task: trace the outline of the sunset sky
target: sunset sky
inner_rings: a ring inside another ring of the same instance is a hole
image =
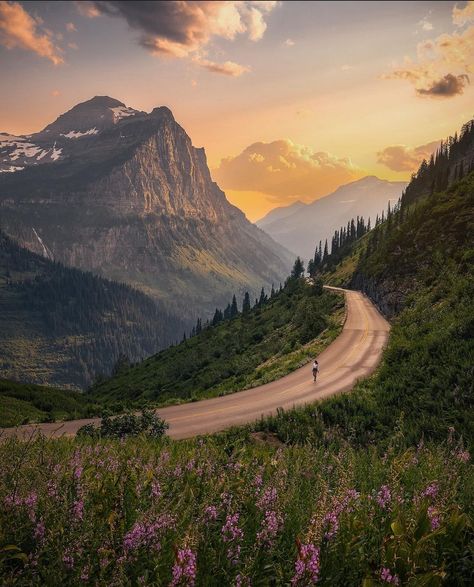
[[[311,201],[333,191],[337,186],[371,173],[385,179],[407,179],[423,157],[428,157],[440,141],[474,116],[474,14],[474,2],[134,2],[0,2],[0,131],[23,135],[40,130],[60,114],[95,95],[110,95],[137,109],[149,111],[156,106],[167,105],[198,147],[204,145],[215,180],[252,221],[273,208],[298,200]]]

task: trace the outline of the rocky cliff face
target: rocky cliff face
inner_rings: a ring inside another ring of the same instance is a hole
[[[166,302],[169,307],[188,316],[202,314],[226,303],[231,293],[277,283],[286,276],[291,260],[289,254],[262,231],[247,221],[243,213],[226,200],[225,195],[211,179],[204,150],[193,147],[190,138],[174,119],[170,110],[164,107],[155,109],[149,114],[138,112],[109,98],[96,98],[79,106],[79,113],[72,110],[29,140],[45,148],[53,143],[62,156],[48,165],[30,161],[22,170],[0,174],[0,223],[6,232],[32,251],[73,266],[90,270],[116,280],[127,282]]]

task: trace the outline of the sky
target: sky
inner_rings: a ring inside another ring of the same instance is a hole
[[[388,180],[407,180],[421,162],[437,148],[439,141],[455,131],[474,116],[474,2],[299,2],[295,1],[189,2],[0,2],[0,132],[27,134],[39,131],[67,109],[96,95],[109,95],[139,110],[151,111],[156,106],[167,105],[197,147],[205,148],[213,177],[252,222],[274,208],[300,200],[310,202],[335,190],[338,186],[371,174]]]

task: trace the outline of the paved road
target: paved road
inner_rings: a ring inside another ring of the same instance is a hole
[[[366,296],[359,292],[347,290],[340,290],[345,292],[347,311],[347,317],[342,332],[318,358],[320,369],[317,383],[313,383],[310,365],[305,366],[278,380],[261,386],[222,397],[158,409],[158,413],[170,424],[169,435],[177,439],[222,430],[231,426],[255,421],[262,415],[274,414],[279,407],[288,408],[321,399],[351,389],[357,380],[368,376],[374,371],[380,360],[383,348],[387,342],[390,326]],[[7,435],[30,435],[35,429],[48,436],[74,435],[82,425],[99,421],[97,419],[82,419],[63,423],[31,425],[3,431]]]

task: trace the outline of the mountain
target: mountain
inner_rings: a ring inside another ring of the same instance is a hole
[[[396,203],[407,183],[382,180],[374,176],[368,176],[340,187],[334,192],[307,205],[301,206],[291,214],[283,216],[278,212],[275,219],[269,219],[270,214],[256,224],[261,227],[273,238],[282,245],[307,260],[314,255],[315,246],[320,240],[324,243],[326,237],[329,241],[335,230],[345,225],[352,217],[361,216],[375,220],[376,215],[386,209],[389,201]]]
[[[101,96],[78,105],[38,133],[23,137],[8,137],[2,141],[2,164],[4,173],[0,173],[0,220],[3,230],[25,247],[64,264],[95,272],[112,279],[128,283],[163,301],[172,312],[186,316],[201,315],[227,303],[231,293],[248,289],[254,291],[280,281],[288,274],[292,256],[263,232],[247,220],[242,212],[227,201],[225,195],[211,179],[204,150],[193,146],[190,139],[166,107],[156,108],[149,114],[129,108],[117,100]]]
[[[288,206],[278,207],[273,209],[264,216],[260,220],[256,221],[257,226],[263,229],[269,224],[276,221],[287,217],[300,210],[305,208],[308,205],[303,202],[297,201]]]
[[[82,388],[91,384],[98,373],[109,374],[120,355],[125,355],[132,361],[142,359],[180,339],[189,324],[169,314],[161,305],[142,293],[124,285],[73,268],[69,268],[20,247],[8,237],[0,232],[0,372],[2,377],[40,384],[49,384],[72,388]]]

